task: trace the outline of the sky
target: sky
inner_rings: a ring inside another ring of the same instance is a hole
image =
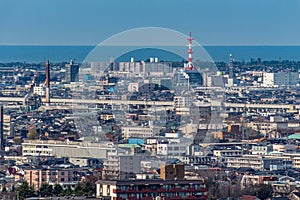
[[[300,18],[300,0],[25,0],[0,0],[0,45],[96,45],[110,36],[133,28],[148,27],[161,27],[175,30],[187,34],[191,31],[195,39],[202,45],[300,45],[300,28],[299,24]]]

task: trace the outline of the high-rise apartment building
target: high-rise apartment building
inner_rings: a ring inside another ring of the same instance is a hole
[[[79,78],[79,64],[75,64],[72,59],[68,65],[67,63],[65,67],[66,69],[66,82],[77,82]]]

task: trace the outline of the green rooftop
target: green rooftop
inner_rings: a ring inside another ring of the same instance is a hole
[[[300,141],[300,134],[293,134],[289,136],[288,135],[288,139],[299,139]]]

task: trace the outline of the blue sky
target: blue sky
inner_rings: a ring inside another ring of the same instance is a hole
[[[153,26],[173,29],[187,34],[192,31],[195,39],[203,45],[300,45],[300,0],[177,0],[25,0],[0,0],[0,44],[11,45],[95,45],[112,35],[132,28]]]

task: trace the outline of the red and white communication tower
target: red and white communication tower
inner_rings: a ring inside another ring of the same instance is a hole
[[[192,57],[193,52],[192,48],[193,44],[192,46],[193,37],[192,39],[192,34],[190,31],[189,38],[187,38],[188,42],[188,52],[187,50],[188,54],[188,63],[186,64],[184,69],[187,70],[192,70],[194,69],[193,62],[192,63],[193,59],[193,55]]]

